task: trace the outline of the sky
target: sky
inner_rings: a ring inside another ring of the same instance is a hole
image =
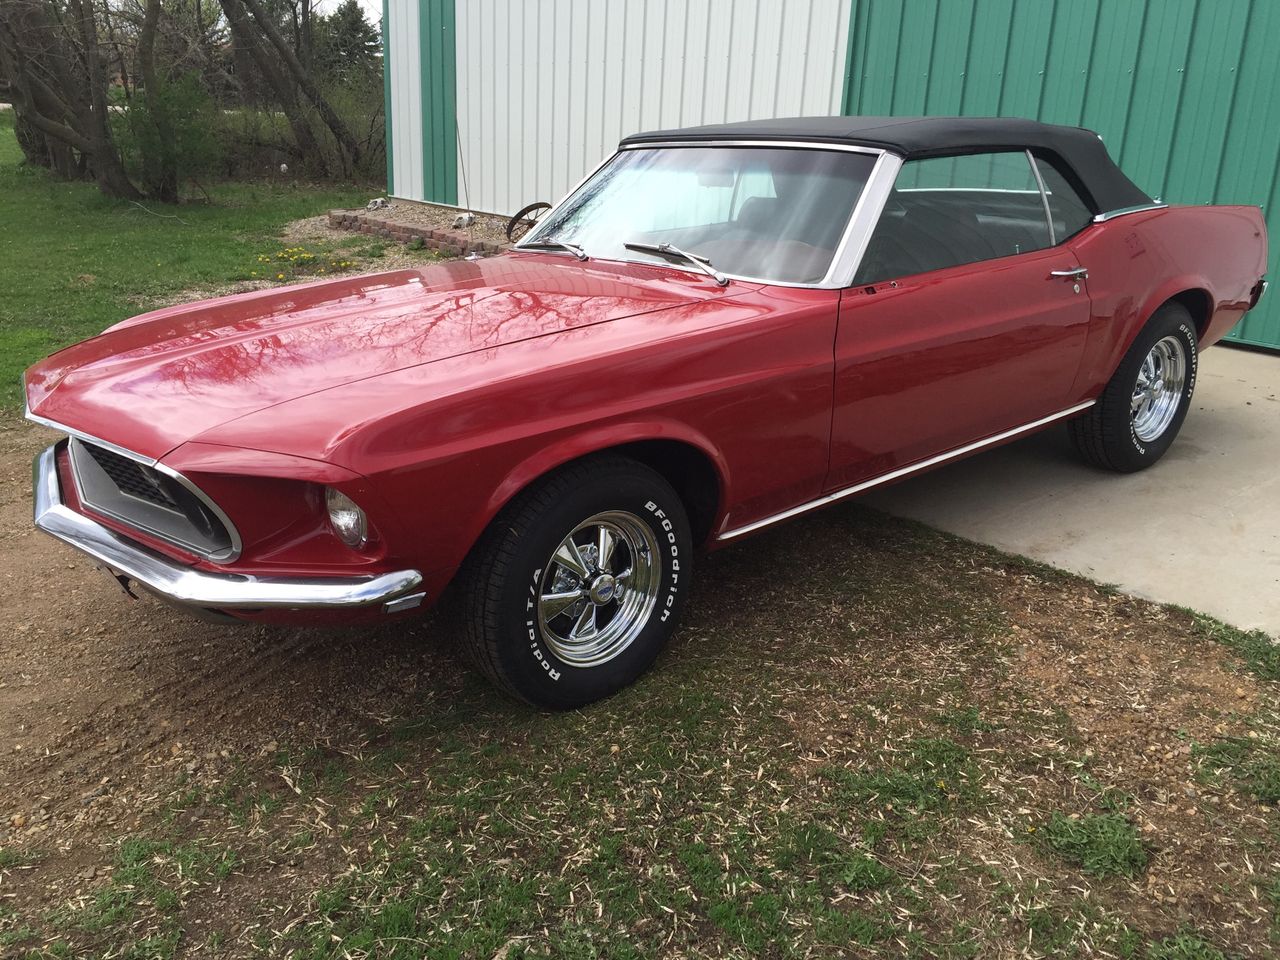
[[[380,25],[383,9],[382,0],[359,0],[360,5],[364,8],[367,18],[376,25]],[[324,0],[321,6],[324,11],[328,12],[338,5],[339,0]]]

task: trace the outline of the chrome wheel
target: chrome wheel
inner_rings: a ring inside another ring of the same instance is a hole
[[[1185,348],[1181,340],[1173,336],[1167,336],[1156,343],[1143,360],[1131,396],[1130,416],[1134,433],[1141,442],[1152,442],[1159,438],[1172,422],[1180,404],[1185,385],[1187,368]]]
[[[588,667],[604,663],[620,655],[642,631],[656,605],[661,578],[657,540],[647,522],[625,511],[609,511],[593,516],[577,526],[557,547],[542,574],[538,604],[538,617],[543,639],[557,657],[575,666]]]

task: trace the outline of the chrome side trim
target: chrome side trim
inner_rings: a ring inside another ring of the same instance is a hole
[[[33,414],[24,401],[24,415],[26,419],[66,434],[77,439],[105,448],[121,456],[164,473],[182,485],[206,506],[224,526],[231,540],[230,552],[213,556],[204,557],[209,560],[221,563],[231,563],[239,557],[243,549],[243,542],[235,525],[220,507],[196,485],[183,475],[153,458],[149,458],[110,442],[49,419]],[[191,551],[190,545],[175,542],[164,537],[159,537],[183,549],[204,556],[198,551]],[[116,517],[120,522],[130,524],[129,519]]]
[[[1091,222],[1100,223],[1131,214],[1167,208],[1168,204],[1164,202],[1152,202],[1154,203],[1136,205],[1103,212],[1094,216]]]
[[[34,519],[36,527],[82,552],[117,575],[124,576],[176,605],[219,610],[274,608],[305,609],[352,609],[387,603],[419,587],[423,579],[418,570],[402,570],[375,576],[336,578],[269,578],[238,574],[206,572],[187,567],[131,541],[86,516],[71,510],[63,504],[56,466],[58,443],[38,454],[33,463]]]
[[[822,280],[810,283],[788,282],[728,273],[722,274],[731,280],[781,287],[807,289],[843,289],[851,284],[878,218],[902,163],[901,157],[882,149],[817,141],[745,140],[657,141],[621,145],[615,153],[605,158],[540,218],[540,225],[550,223],[555,213],[581,188],[623,151],[660,148],[751,147],[807,149],[856,153],[878,157],[838,243],[827,272]],[[535,240],[541,228],[536,227],[511,249],[516,252],[536,252],[525,245]],[[696,275],[699,271],[676,264],[664,264],[668,268]],[[655,266],[649,261],[624,259],[606,261]]]
[[[1032,422],[968,444],[820,497],[812,501],[732,530],[720,533],[716,539],[726,541],[776,523],[827,505],[892,481],[1000,443],[1079,413],[1093,406],[1096,401],[1089,400]]]

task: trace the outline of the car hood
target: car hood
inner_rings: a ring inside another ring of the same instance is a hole
[[[261,291],[174,307],[139,316],[51,356],[27,371],[27,406],[35,416],[157,459],[187,440],[225,422],[289,400],[381,374],[549,334],[667,308],[713,296],[719,288],[694,275],[637,265],[587,263],[548,254],[514,254],[485,260],[452,262],[423,268]]]

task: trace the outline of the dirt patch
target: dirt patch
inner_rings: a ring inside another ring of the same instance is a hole
[[[293,630],[254,626],[226,629],[186,617],[145,594],[133,601],[88,559],[33,529],[30,520],[30,462],[35,453],[58,436],[46,429],[9,423],[0,432],[0,565],[6,589],[0,603],[0,729],[6,732],[0,755],[2,841],[73,848],[137,826],[159,783],[171,783],[174,774],[201,771],[215,779],[245,756],[259,755],[303,729],[335,736],[414,689],[432,671],[421,625],[390,630]],[[369,689],[377,689],[377,705],[368,702]]]
[[[290,277],[283,281],[270,279],[275,270],[272,264],[260,265],[262,276],[245,278],[188,289],[177,297],[135,297],[134,302],[139,312],[157,309],[175,302],[187,302],[318,280],[336,276],[356,276],[407,269],[415,269],[456,258],[443,256],[431,250],[412,250],[405,244],[338,229],[329,225],[327,215],[292,221],[280,233],[278,243],[279,248],[300,247],[322,254],[325,262],[336,260],[351,264],[338,272],[327,272],[323,275],[302,275]],[[477,223],[477,239],[488,239],[494,228],[490,222]],[[78,282],[91,283],[94,278],[89,277]],[[428,222],[433,214],[422,213]],[[444,215],[436,213],[437,220]]]
[[[292,222],[282,233],[282,245],[332,248],[340,255],[355,257],[359,265],[353,272],[358,274],[420,268],[428,264],[457,258],[440,257],[431,251],[412,250],[404,244],[337,229],[328,225],[327,215]],[[377,250],[376,256],[370,256],[370,250]]]

